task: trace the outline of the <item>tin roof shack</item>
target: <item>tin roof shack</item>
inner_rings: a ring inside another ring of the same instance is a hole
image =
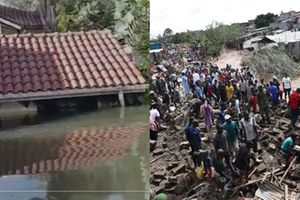
[[[124,50],[110,31],[90,31],[86,32],[77,32],[38,34],[4,35],[0,36],[0,102],[16,102],[25,101],[25,102],[42,100],[61,99],[92,96],[97,97],[104,95],[119,95],[121,106],[123,94],[144,92],[147,86],[146,81],[129,56],[125,54]]]
[[[275,41],[272,40],[264,36],[259,36],[252,38],[248,40],[243,43],[243,49],[245,50],[254,51],[252,50],[257,51],[264,48],[271,48],[276,45]]]
[[[51,32],[55,31],[56,22],[55,21],[55,1],[52,0],[48,2],[46,1],[41,1],[39,6],[36,11],[31,11],[23,10],[2,5],[0,5],[0,34],[8,34],[25,33],[29,32],[34,33]]]
[[[266,37],[276,42],[282,48],[291,56],[296,60],[299,61],[300,59],[300,31],[292,32],[294,31],[287,31],[279,34],[267,36]]]

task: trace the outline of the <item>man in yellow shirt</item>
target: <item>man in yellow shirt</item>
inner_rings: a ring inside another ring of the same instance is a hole
[[[234,92],[234,88],[232,84],[233,83],[228,83],[226,86],[225,90],[226,90],[227,99],[230,100],[232,97]]]

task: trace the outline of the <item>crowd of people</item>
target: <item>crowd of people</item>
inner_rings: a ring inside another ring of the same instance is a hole
[[[160,73],[152,79],[150,97],[151,102],[150,115],[150,139],[155,140],[158,138],[161,122],[165,119],[166,113],[171,112],[178,107],[182,106],[183,102],[189,102],[191,106],[187,122],[184,127],[185,139],[189,142],[190,148],[190,154],[194,162],[195,168],[203,165],[205,172],[204,177],[210,177],[214,174],[217,180],[228,185],[234,185],[234,180],[241,179],[248,174],[253,166],[258,164],[262,161],[259,156],[259,139],[261,136],[261,124],[267,125],[273,123],[271,116],[274,116],[274,109],[280,109],[282,102],[286,101],[290,110],[291,122],[290,132],[279,147],[286,157],[288,163],[294,155],[293,150],[297,137],[297,127],[296,125],[299,113],[300,99],[300,87],[293,91],[290,77],[286,73],[280,81],[276,76],[273,76],[271,81],[267,82],[263,79],[258,79],[247,66],[236,70],[229,65],[220,68],[213,64],[205,62],[195,61],[190,64],[188,62],[180,60],[175,64],[172,58],[171,63],[177,66],[180,62],[184,67],[171,68],[168,72]],[[207,137],[212,149],[202,143],[199,124],[204,122],[205,126],[204,133]],[[256,113],[260,115],[262,119],[259,123],[256,120]],[[214,173],[211,172],[214,166]]]

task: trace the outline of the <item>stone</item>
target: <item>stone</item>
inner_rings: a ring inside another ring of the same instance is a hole
[[[156,194],[163,193],[165,191],[165,187],[164,184],[163,184],[159,185],[159,186],[155,188],[155,192]]]
[[[176,176],[171,176],[168,178],[169,182],[176,184],[178,179],[178,177]]]
[[[156,186],[159,186],[162,181],[162,179],[154,179],[150,182],[152,183]]]
[[[283,133],[280,129],[276,128],[273,128],[272,136],[273,135],[278,135],[282,133]]]
[[[259,173],[267,169],[267,166],[263,163],[262,163],[258,165],[257,168],[257,172],[259,172]]]
[[[173,187],[177,184],[175,184],[171,182],[167,181],[165,184],[165,189],[168,189]],[[175,188],[174,187],[174,189],[175,189]]]
[[[190,146],[188,141],[183,141],[185,142],[181,142],[180,145],[180,150],[185,149],[189,149]]]
[[[178,163],[173,163],[175,162],[171,163],[168,163],[167,165],[167,169],[170,170],[178,166]]]
[[[174,128],[177,130],[175,131],[179,131],[183,129],[183,127],[179,125],[175,125]]]
[[[164,153],[163,149],[155,149],[153,152],[153,156],[155,156],[160,155]]]
[[[165,142],[163,142],[162,145],[163,148],[167,148],[168,146],[169,145]]]
[[[165,191],[167,193],[174,193],[176,186],[174,186],[170,188],[166,188]]]
[[[184,172],[186,168],[185,164],[181,163],[183,164],[181,164],[177,167],[174,169],[173,170],[174,175],[176,175],[180,173],[183,173]]]
[[[159,172],[155,172],[153,175],[153,178],[156,179],[165,179],[166,173],[166,171],[157,171]]]
[[[271,150],[276,150],[276,148],[275,144],[271,143],[269,143],[269,148],[273,149]]]
[[[185,156],[189,154],[189,150],[183,149],[182,151],[181,149],[181,154]]]
[[[150,152],[151,152],[155,149],[156,145],[156,141],[154,140],[150,140]]]

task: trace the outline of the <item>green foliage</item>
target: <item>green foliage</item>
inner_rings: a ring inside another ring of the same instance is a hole
[[[254,21],[256,28],[259,28],[268,26],[276,20],[278,16],[273,14],[274,13],[268,13],[266,14],[262,14],[257,16]]]
[[[59,0],[56,7],[57,17],[57,27],[58,31],[75,31],[82,30],[84,31],[94,29],[103,29],[112,26],[114,23],[114,6],[113,2],[106,1],[92,0]]]
[[[190,31],[179,33],[172,35],[170,42],[175,44],[184,43],[200,43],[204,50],[204,54],[207,56],[217,56],[220,52],[224,45],[229,48],[234,48],[236,42],[238,38],[244,34],[243,30],[240,26],[236,25],[226,25],[216,22],[209,25],[205,31],[193,31],[195,32]],[[157,38],[157,41],[165,41],[163,36]]]
[[[262,77],[267,79],[270,78],[270,74],[276,74],[276,76],[281,77],[286,73],[291,77],[293,78],[300,75],[300,65],[297,63],[283,51],[279,49],[264,49],[257,53],[253,53],[249,55],[243,57],[242,62],[243,65],[245,65],[249,66],[251,70],[252,70]]]
[[[35,10],[37,5],[38,5],[39,1],[40,0],[2,0],[2,4],[3,3],[6,5],[17,8],[21,9],[30,10],[32,11]]]
[[[150,25],[149,18],[150,14],[149,13],[149,0],[127,0],[127,2],[131,8],[133,13],[134,13],[134,19],[132,23],[133,24],[135,24],[133,31],[135,35],[133,43],[133,47],[136,54],[138,54],[139,59],[138,60],[137,65],[145,77],[148,77],[149,73],[148,74],[149,54],[149,29]]]

